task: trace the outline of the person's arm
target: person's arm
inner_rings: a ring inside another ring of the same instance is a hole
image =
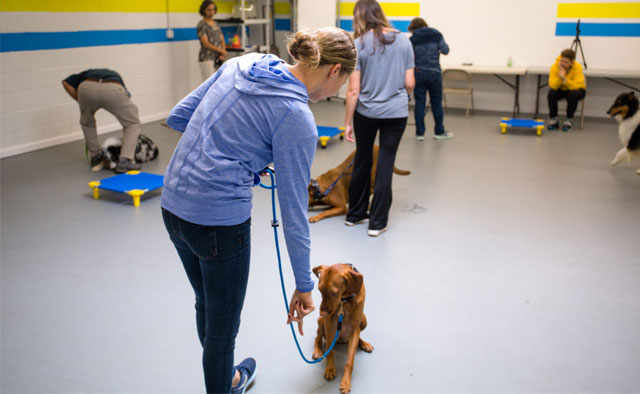
[[[345,122],[345,138],[350,142],[354,142],[352,123],[359,95],[360,90],[361,70],[356,70],[351,73],[348,82],[346,101]]]
[[[223,47],[222,48],[215,46],[209,42],[209,41],[206,34],[203,34],[199,36],[202,46],[208,49],[218,53],[222,56],[226,56],[227,52],[223,45]],[[224,43],[224,40],[221,41]]]
[[[226,59],[227,55],[225,38],[223,33],[220,33],[220,41],[222,44],[222,48],[224,49],[224,53],[219,55],[219,59],[222,61],[224,61]]]
[[[277,179],[277,191],[282,219],[282,225],[289,257],[295,280],[296,290],[291,299],[291,308],[288,322],[297,320],[302,335],[302,318],[313,310],[313,302],[310,293],[314,287],[310,265],[310,232],[307,214],[308,208],[308,187],[311,176],[310,170],[315,153],[317,142],[317,133],[315,123],[306,117],[304,113],[294,107],[278,123],[273,135],[272,142],[273,162]]]
[[[414,72],[415,64],[415,56],[413,47],[410,43],[407,46],[405,53],[405,88],[408,95],[410,97],[415,87],[415,76]]]
[[[558,90],[562,86],[563,82],[562,78],[559,75],[559,67],[557,63],[556,63],[550,68],[549,79],[548,84],[551,89]]]
[[[566,84],[569,90],[574,90],[583,89],[586,87],[584,74],[582,70],[580,65],[574,62],[570,72],[565,76]]]
[[[409,96],[412,94],[415,87],[415,79],[414,68],[409,68],[411,69],[406,69],[405,74],[405,88]]]
[[[217,80],[229,63],[224,63],[214,75],[208,79],[192,92],[181,100],[171,111],[167,120],[167,125],[173,129],[180,132],[184,132],[193,113],[200,103],[203,97],[208,90]]]
[[[77,95],[77,91],[75,88],[65,81],[62,81],[62,84],[65,90],[73,99],[77,101],[78,99]]]
[[[439,49],[442,54],[447,55],[448,55],[450,49],[448,45],[445,41],[443,36],[441,35],[440,41],[439,44]]]

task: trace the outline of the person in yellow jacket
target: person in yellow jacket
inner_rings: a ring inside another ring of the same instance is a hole
[[[573,117],[577,108],[578,102],[584,98],[586,94],[586,81],[581,65],[575,61],[575,52],[570,49],[564,49],[551,68],[550,71],[548,84],[550,88],[548,95],[548,101],[550,116],[550,121],[548,128],[552,130],[559,128],[558,113],[558,101],[562,99],[567,99],[567,117],[563,123],[562,130],[566,132],[572,129],[573,121]]]

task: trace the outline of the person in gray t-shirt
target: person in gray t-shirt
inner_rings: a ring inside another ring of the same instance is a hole
[[[226,60],[227,53],[224,36],[219,25],[212,19],[217,11],[217,7],[213,1],[209,0],[204,0],[201,5],[199,11],[203,18],[197,25],[197,34],[201,45],[198,57],[201,73],[203,80],[207,80],[216,70],[216,62]]]
[[[396,153],[407,122],[408,112],[408,98],[415,86],[414,75],[414,55],[411,43],[405,35],[391,28],[379,4],[374,0],[358,0],[354,8],[354,33],[356,47],[358,51],[358,64],[355,71],[350,76],[346,102],[345,135],[348,141],[353,142],[355,133],[356,152],[349,193],[349,210],[345,223],[349,226],[369,220],[369,236],[377,236],[386,231],[389,211],[392,199],[391,183]],[[378,130],[380,130],[380,143],[373,195],[369,214],[370,175],[373,159],[373,146]]]

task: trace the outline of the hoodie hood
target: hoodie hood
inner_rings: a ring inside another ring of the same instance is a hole
[[[428,27],[426,28],[422,28],[412,31],[411,41],[416,44],[420,44],[420,43],[432,41],[439,42],[442,36],[442,35],[437,29]]]
[[[236,64],[243,78],[237,78],[235,82],[235,88],[245,94],[254,95],[275,96],[292,98],[300,101],[304,103],[308,103],[308,96],[306,86],[291,73],[287,68],[283,60],[271,54],[252,54],[241,57]]]

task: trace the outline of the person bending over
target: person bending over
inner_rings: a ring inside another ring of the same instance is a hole
[[[570,49],[564,49],[550,69],[548,86],[550,87],[548,94],[548,101],[550,116],[550,121],[548,128],[552,130],[559,128],[558,111],[558,101],[562,99],[567,99],[567,116],[562,126],[562,130],[566,132],[571,130],[573,123],[573,117],[577,108],[578,102],[584,98],[586,94],[586,82],[581,64],[575,61],[575,52]]]
[[[126,88],[122,78],[117,72],[107,69],[89,69],[80,73],[71,75],[61,82],[64,89],[79,105],[81,115],[80,122],[90,156],[92,170],[97,172],[101,169],[104,158],[101,152],[97,132],[95,114],[101,107],[116,117],[123,127],[123,141],[119,160],[114,170],[117,173],[122,173],[132,170],[139,170],[142,166],[135,161],[135,151],[141,129],[141,124],[138,113],[138,107],[130,100],[130,94]]]
[[[311,293],[314,286],[310,266],[310,234],[307,214],[310,171],[318,139],[316,124],[308,104],[335,95],[356,66],[357,55],[354,42],[349,33],[337,28],[323,28],[310,33],[297,32],[288,45],[289,53],[297,64],[289,65],[274,55],[251,54],[227,60],[216,73],[174,107],[167,120],[167,125],[183,133],[166,170],[161,204],[164,223],[179,256],[195,294],[196,326],[203,351],[202,358],[206,388],[208,393],[243,392],[255,376],[256,361],[248,357],[234,369],[234,348],[247,287],[250,264],[252,189],[259,181],[259,173],[270,163],[274,163],[284,234],[297,289],[291,296],[289,322],[297,321],[302,335],[302,319],[314,309]]]

